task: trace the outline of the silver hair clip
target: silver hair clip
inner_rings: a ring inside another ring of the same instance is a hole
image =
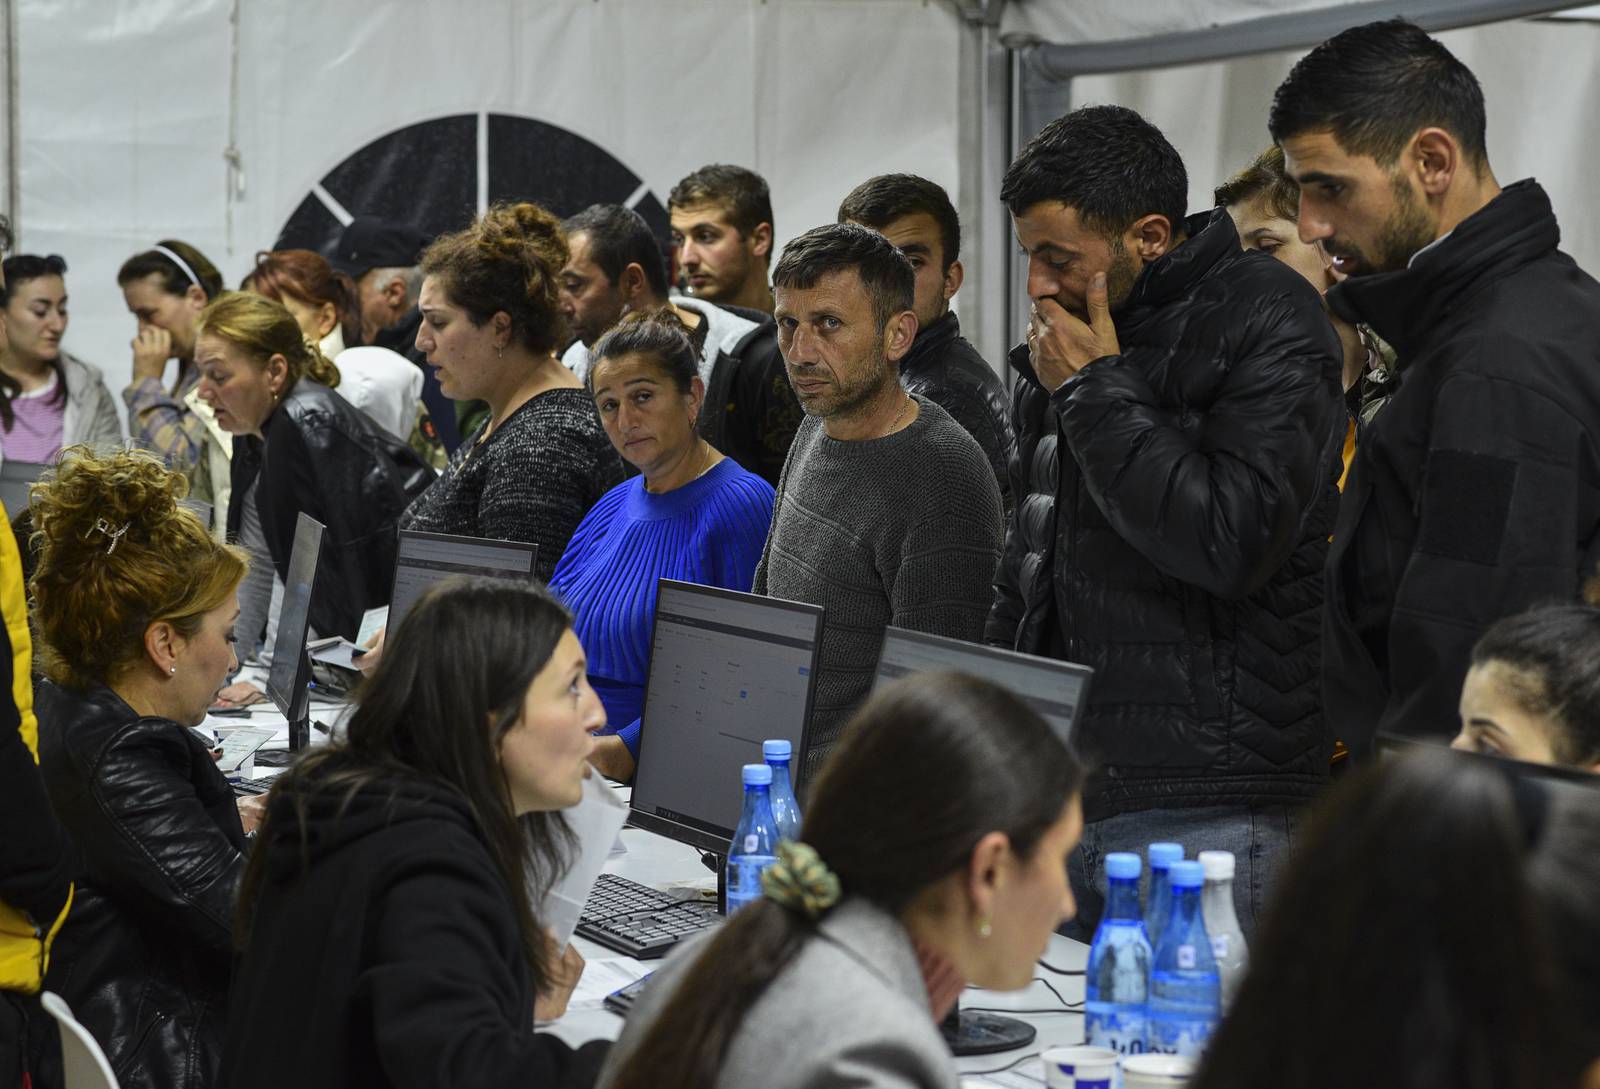
[[[105,518],[98,518],[93,528],[109,537],[111,542],[107,549],[107,555],[113,553],[120,540],[127,531],[130,523],[124,523],[120,526],[114,528]]]

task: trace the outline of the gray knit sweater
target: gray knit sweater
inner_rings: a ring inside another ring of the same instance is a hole
[[[821,605],[826,611],[812,716],[810,754],[802,775],[814,776],[848,719],[870,691],[886,625],[974,641],[981,640],[1003,537],[1002,509],[996,479],[980,446],[940,406],[918,395],[919,416],[905,429],[881,439],[850,442],[827,438],[819,419],[807,418],[798,431],[780,480],[771,532],[753,584],[757,594]]]

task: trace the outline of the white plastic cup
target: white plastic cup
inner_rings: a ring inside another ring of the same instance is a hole
[[[1127,1056],[1122,1059],[1121,1065],[1123,1089],[1178,1089],[1189,1084],[1196,1070],[1196,1063],[1194,1059],[1175,1055],[1147,1053]]]
[[[1086,1046],[1052,1048],[1043,1052],[1042,1060],[1046,1085],[1051,1089],[1116,1089],[1118,1054],[1112,1049]]]

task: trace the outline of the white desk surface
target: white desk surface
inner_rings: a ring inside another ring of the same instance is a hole
[[[1042,1086],[1038,1056],[1043,1049],[1082,1043],[1084,1030],[1081,1006],[1085,993],[1082,975],[1062,976],[1037,967],[1034,978],[1047,980],[1066,1001],[1081,1008],[1053,1012],[1062,1002],[1038,981],[1018,992],[993,992],[970,988],[961,997],[961,1007],[998,1010],[1049,1010],[1014,1015],[1037,1029],[1037,1039],[1022,1049],[956,1060],[962,1072],[992,1071],[1017,1063],[1015,1073],[1028,1075]],[[604,870],[656,888],[708,890],[714,898],[717,877],[702,864],[699,851],[643,829],[628,827],[621,834],[627,852],[609,857]],[[603,1008],[570,1009],[559,1021],[540,1028],[574,1045],[595,1039],[615,1039],[621,1032],[622,1018]],[[249,726],[276,729],[281,734],[263,748],[284,748],[287,743],[287,723],[270,702],[254,706],[251,716],[209,718],[205,728]],[[1081,971],[1087,959],[1087,945],[1055,934],[1043,959],[1053,967]],[[580,937],[573,944],[586,961],[625,961],[629,959]],[[330,725],[342,714],[342,705],[313,700],[312,717]],[[633,962],[624,964],[636,976],[653,970],[659,962]],[[313,730],[312,746],[327,742],[327,736]],[[261,685],[265,678],[251,676],[252,669],[240,675]],[[257,775],[278,770],[256,768]],[[626,799],[626,788],[617,788]]]

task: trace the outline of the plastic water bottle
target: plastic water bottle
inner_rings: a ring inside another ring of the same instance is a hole
[[[1145,924],[1147,934],[1153,949],[1158,948],[1170,907],[1170,888],[1168,882],[1168,869],[1171,863],[1182,860],[1184,856],[1184,848],[1175,842],[1151,843],[1147,849],[1150,868],[1150,882],[1145,907]]]
[[[1200,901],[1204,870],[1198,861],[1178,861],[1170,864],[1171,905],[1167,926],[1155,950],[1148,1008],[1148,1050],[1198,1058],[1203,1051],[1220,1017],[1220,985],[1214,957],[1203,922]]]
[[[772,769],[771,804],[780,839],[798,842],[800,837],[801,815],[793,790],[790,772],[792,749],[790,741],[781,739],[770,739],[763,742],[763,753],[766,764]]]
[[[1226,851],[1204,851],[1197,855],[1205,876],[1201,899],[1203,923],[1209,937],[1220,980],[1222,1009],[1225,1014],[1230,1007],[1247,968],[1248,949],[1235,912],[1232,886],[1235,875],[1235,855]]]
[[[1108,887],[1107,905],[1093,939],[1087,964],[1085,1019],[1086,1043],[1091,1046],[1109,1048],[1125,1055],[1143,1053],[1147,1042],[1146,1011],[1152,952],[1140,911],[1138,880],[1142,864],[1138,854],[1113,852],[1104,858]]]
[[[743,906],[762,897],[761,872],[776,861],[776,852],[779,836],[771,802],[770,791],[773,773],[769,766],[764,763],[744,765],[742,771],[744,795],[742,814],[729,849],[726,876],[726,913],[730,916]]]

